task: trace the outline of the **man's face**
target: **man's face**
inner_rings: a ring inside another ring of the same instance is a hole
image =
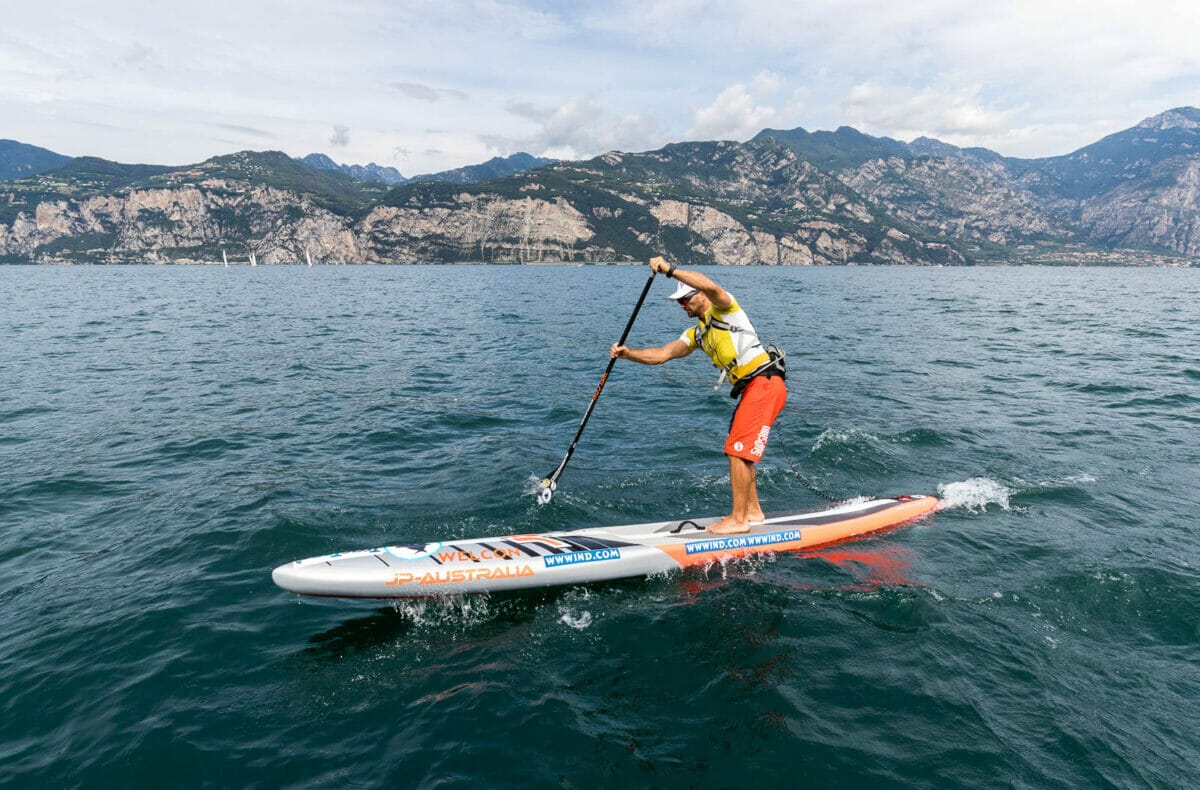
[[[690,316],[694,318],[703,314],[706,310],[708,306],[707,300],[703,293],[698,290],[694,290],[689,294],[681,298],[677,301],[685,312]]]

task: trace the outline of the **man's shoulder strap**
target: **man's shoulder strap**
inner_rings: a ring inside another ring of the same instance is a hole
[[[708,317],[707,328],[714,328],[732,332],[743,331],[742,327],[735,326],[710,314]]]

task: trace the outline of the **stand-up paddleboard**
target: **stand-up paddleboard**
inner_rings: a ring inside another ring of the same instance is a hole
[[[284,590],[306,595],[366,598],[411,598],[567,585],[640,576],[755,554],[806,549],[906,523],[934,510],[939,500],[927,495],[906,495],[880,499],[862,498],[811,510],[771,515],[747,534],[715,535],[704,531],[716,518],[671,521],[557,532],[386,547],[299,560],[276,568],[271,577]]]

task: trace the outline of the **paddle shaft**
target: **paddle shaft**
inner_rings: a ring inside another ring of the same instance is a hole
[[[542,481],[543,489],[552,490],[551,486],[555,485],[572,456],[601,394],[608,378],[617,360],[612,356],[593,394],[590,402],[584,414],[575,436],[562,460],[556,469]],[[642,305],[646,298],[657,272],[652,271],[645,284],[637,302],[620,338],[617,345],[624,345]],[[547,496],[545,501],[550,501]]]

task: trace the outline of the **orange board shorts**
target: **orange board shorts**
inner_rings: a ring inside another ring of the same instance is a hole
[[[776,376],[759,376],[750,381],[743,392],[733,416],[724,449],[725,454],[737,457],[753,463],[761,460],[772,425],[785,404],[787,396],[786,385],[783,378]]]

